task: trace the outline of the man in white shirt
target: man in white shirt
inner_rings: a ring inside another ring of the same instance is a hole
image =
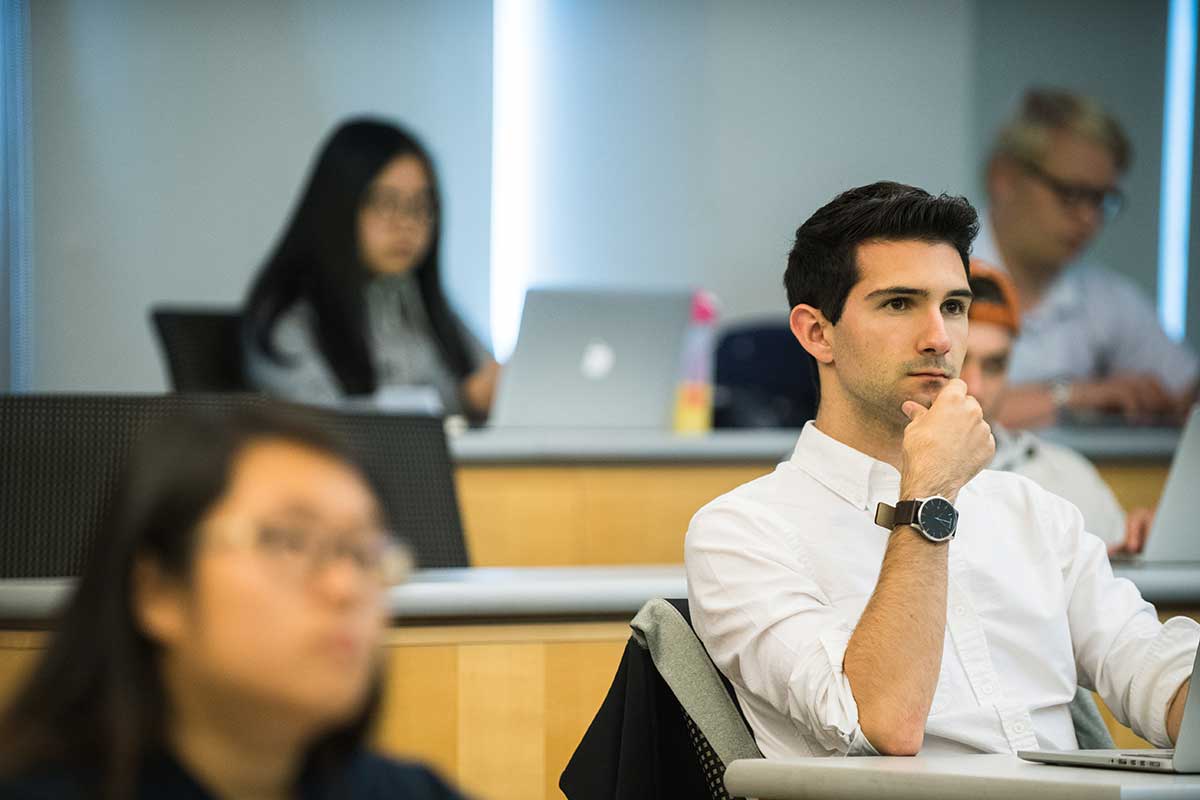
[[[685,555],[692,620],[711,657],[735,688],[759,746],[767,757],[830,755],[1000,752],[1077,746],[1068,706],[1079,685],[1097,689],[1118,718],[1158,746],[1171,743],[1177,734],[1200,628],[1192,619],[1172,619],[1164,625],[1130,582],[1113,578],[1102,541],[1087,533],[1076,508],[1018,475],[983,470],[995,447],[980,407],[957,377],[967,345],[968,251],[977,226],[976,213],[963,198],[937,197],[904,185],[881,183],[847,191],[811,216],[798,230],[785,275],[793,333],[817,363],[820,397],[817,417],[804,428],[792,457],[776,470],[713,501],[695,514],[686,537]]]
[[[966,354],[960,374],[969,394],[979,402],[996,442],[996,452],[989,469],[1014,472],[1029,478],[1045,489],[1068,500],[1078,508],[1083,516],[1085,529],[1101,538],[1107,544],[1109,553],[1135,554],[1141,552],[1153,518],[1153,510],[1136,507],[1126,514],[1111,489],[1091,463],[1076,451],[1041,439],[1029,431],[1011,431],[994,420],[995,410],[1003,398],[1008,384],[1008,367],[1014,340],[1020,333],[1019,311],[1014,290],[1004,273],[992,268],[977,258],[971,258],[969,283],[973,296],[968,316],[969,328]]]
[[[1058,90],[1033,88],[1026,93],[1015,116],[1000,130],[987,164],[986,189],[989,203],[974,250],[976,256],[1007,271],[1013,279],[1020,304],[1023,333],[1014,346],[1010,371],[1011,388],[998,412],[998,419],[1015,430],[1053,424],[1064,410],[1078,415],[1120,413],[1130,420],[1164,417],[1180,419],[1197,396],[1200,359],[1183,344],[1171,341],[1160,327],[1154,307],[1131,279],[1080,257],[1124,202],[1118,183],[1132,159],[1132,148],[1118,121],[1091,99]]]

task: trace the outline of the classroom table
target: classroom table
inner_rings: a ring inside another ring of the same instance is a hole
[[[647,599],[687,597],[685,575],[679,565],[647,566],[563,568],[487,568],[418,570],[407,584],[392,589],[388,597],[392,620],[385,637],[384,704],[374,740],[385,751],[429,761],[475,796],[494,798],[558,798],[557,779],[605,696],[630,633],[628,622]],[[53,616],[74,585],[68,578],[25,581],[0,580],[0,706],[44,647]],[[1163,614],[1188,613],[1200,620],[1200,564],[1181,567],[1116,568],[1119,575],[1128,575]],[[1128,729],[1118,729],[1108,716],[1114,734],[1136,744]]]
[[[793,451],[799,430],[721,430],[691,437],[662,431],[578,429],[479,429],[452,436],[450,442],[468,550],[474,566],[558,566],[681,563],[683,539],[692,515],[709,501],[743,483],[770,472]],[[1172,428],[1048,429],[1041,434],[1048,440],[1071,446],[1092,459],[1125,508],[1156,505],[1180,433]]]
[[[969,797],[973,800],[1006,800],[1019,797],[1028,800],[1177,800],[1200,797],[1200,775],[1168,775],[1112,770],[1052,766],[1023,761],[1014,755],[993,754],[932,757],[891,757],[762,759],[732,761],[725,774],[725,785],[731,795],[766,800],[847,800],[882,796],[892,800],[946,800]]]

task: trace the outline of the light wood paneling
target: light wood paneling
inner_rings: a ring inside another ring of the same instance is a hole
[[[458,491],[470,555],[473,566],[536,566],[682,563],[683,541],[691,517],[706,503],[741,484],[770,471],[774,465],[639,465],[615,466],[566,464],[543,466],[483,465],[458,467]]]
[[[1169,468],[1169,464],[1155,463],[1106,463],[1097,465],[1098,471],[1112,489],[1124,509],[1156,506],[1163,490]]]
[[[435,645],[415,645],[385,647],[384,699],[378,723],[374,732],[374,741],[385,751],[430,763],[446,776],[457,776],[459,763],[458,724],[460,719],[458,673],[460,647],[453,644]]]
[[[40,656],[44,648],[47,634],[40,632],[0,631],[0,710],[7,705],[8,700],[21,684],[26,674]]]
[[[491,798],[559,798],[558,778],[598,709],[613,678],[630,629],[622,622],[412,627],[391,628],[385,644],[387,698],[374,741],[387,753],[429,761],[472,796]]]
[[[459,679],[460,706],[469,710],[471,722],[457,726],[461,758],[457,776],[463,788],[470,793],[492,797],[536,797],[542,792],[547,768],[544,745],[547,712],[545,690],[546,644],[501,644],[468,645],[460,650]]]

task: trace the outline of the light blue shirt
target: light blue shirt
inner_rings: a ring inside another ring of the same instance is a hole
[[[1012,384],[1094,380],[1120,373],[1153,373],[1173,393],[1182,393],[1194,385],[1200,372],[1200,360],[1186,345],[1170,340],[1161,328],[1154,307],[1135,284],[1125,276],[1084,259],[1068,265],[1052,283],[1039,304],[1022,316],[1022,331],[1014,346],[1008,375]],[[981,212],[981,228],[972,255],[1004,270],[987,211]]]

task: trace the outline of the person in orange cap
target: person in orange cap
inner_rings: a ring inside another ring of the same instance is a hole
[[[961,374],[970,394],[979,402],[996,440],[996,454],[989,468],[1022,474],[1048,490],[1072,502],[1083,514],[1086,529],[1106,542],[1110,554],[1141,552],[1153,518],[1152,509],[1136,508],[1126,514],[1112,491],[1089,461],[1077,452],[1038,437],[1028,431],[1014,431],[1004,428],[994,417],[1008,387],[1008,367],[1014,342],[1020,332],[1019,308],[1011,282],[1005,274],[978,259],[971,259],[970,285],[974,298],[968,314],[969,324],[966,355]]]

